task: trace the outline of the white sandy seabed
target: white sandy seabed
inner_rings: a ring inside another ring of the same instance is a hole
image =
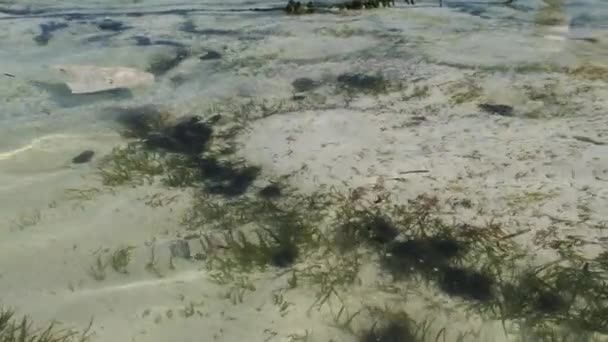
[[[540,242],[540,236],[572,243],[585,257],[593,258],[606,249],[608,216],[608,33],[599,29],[564,31],[569,14],[559,15],[559,2],[548,2],[546,15],[563,21],[552,26],[534,24],[542,15],[489,5],[479,17],[453,7],[405,7],[340,15],[329,14],[294,17],[260,14],[180,15],[120,17],[131,29],[102,39],[93,26],[71,20],[67,29],[55,31],[46,46],[39,46],[32,38],[49,18],[3,19],[0,23],[0,71],[16,76],[1,78],[0,89],[0,304],[31,316],[38,325],[53,320],[83,330],[93,318],[93,341],[294,341],[308,333],[308,341],[357,341],[359,332],[370,327],[372,320],[363,315],[352,322],[352,332],[337,327],[332,319],[341,308],[335,301],[319,310],[310,310],[316,291],[305,286],[281,293],[290,307],[282,311],[273,294],[285,287],[289,276],[272,270],[248,275],[256,290],[245,290],[241,302],[225,298],[232,285],[217,285],[201,262],[178,259],[169,262],[169,243],[187,234],[180,222],[190,205],[192,190],[167,189],[159,185],[104,187],[96,170],[101,157],[126,142],[102,112],[106,107],[157,104],[177,115],[193,114],[218,102],[231,109],[249,101],[283,106],[276,114],[245,123],[247,132],[238,135],[238,155],[264,171],[256,186],[285,175],[290,186],[305,194],[333,185],[342,192],[363,187],[375,196],[390,193],[392,200],[400,204],[421,194],[436,195],[445,206],[467,198],[474,206],[445,214],[459,221],[482,225],[494,219],[509,233],[524,232],[512,238],[539,264],[557,257],[554,249]],[[138,35],[178,41],[190,47],[193,56],[158,78],[153,86],[134,90],[131,99],[86,97],[75,100],[32,84],[32,80],[49,79],[44,65],[78,63],[144,68],[157,54],[172,53],[166,46],[134,46],[131,36]],[[363,260],[358,279],[340,295],[351,313],[366,305],[381,307],[398,303],[415,319],[434,317],[439,327],[446,327],[446,341],[455,341],[458,332],[480,331],[463,341],[520,341],[515,333],[507,335],[500,322],[465,313],[461,300],[425,287],[401,302],[379,285],[376,260]],[[395,85],[386,93],[345,95],[334,90],[335,76],[348,72],[371,74],[378,72]],[[126,275],[107,268],[104,279],[91,275],[99,250],[123,247],[134,246]],[[292,80],[306,76],[323,84],[305,95],[305,100],[293,100]],[[494,115],[478,108],[481,103],[512,105],[513,116]],[[226,30],[225,34],[183,32],[177,30],[186,20],[200,29]],[[96,151],[89,164],[73,165],[70,159],[85,149]],[[221,51],[220,61],[201,61],[197,58],[208,50]],[[89,189],[90,197],[76,199],[70,189]],[[157,274],[147,266],[154,248]],[[573,34],[592,36],[594,41],[570,39]],[[165,200],[164,206],[153,206],[153,198]]]

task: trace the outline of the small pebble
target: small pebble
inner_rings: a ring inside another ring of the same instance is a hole
[[[92,158],[94,156],[95,152],[91,150],[85,150],[78,155],[72,159],[72,163],[76,164],[80,164],[89,162]]]

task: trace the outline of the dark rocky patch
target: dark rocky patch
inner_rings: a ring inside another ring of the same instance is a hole
[[[374,324],[369,331],[363,333],[363,334],[359,340],[361,342],[417,342],[418,340],[409,324],[396,320],[392,320],[382,325]]]
[[[546,314],[553,313],[568,309],[568,306],[565,300],[560,295],[546,291],[547,292],[540,292],[537,296],[536,300],[534,304],[535,308],[539,311]]]
[[[460,297],[471,300],[486,301],[492,299],[492,292],[493,280],[486,275],[479,272],[456,267],[443,267],[440,271],[438,282],[440,288],[450,295]]]
[[[187,46],[184,44],[179,42],[168,40],[157,40],[153,41],[153,40],[147,37],[143,36],[134,36],[130,38],[134,40],[135,40],[135,44],[138,46],[149,46],[154,45],[169,46],[177,48],[184,48]]]
[[[297,14],[295,15],[304,14],[309,14],[314,13],[314,6],[312,2],[310,2],[303,4],[303,3],[299,1],[289,0],[288,3],[285,8],[285,12],[288,14]]]
[[[274,199],[279,198],[282,194],[281,189],[278,185],[274,184],[271,184],[259,190],[258,194],[261,198],[268,199]]]
[[[172,257],[176,258],[191,259],[192,257],[189,243],[185,240],[174,240],[176,241],[172,241],[169,247],[171,254]]]
[[[21,16],[28,15],[35,15],[39,14],[44,13],[44,10],[35,10],[30,7],[32,6],[22,7],[10,6],[12,7],[0,7],[0,13],[11,15]]]
[[[200,60],[210,60],[221,59],[222,57],[222,56],[219,52],[211,50],[212,51],[208,51],[205,55],[199,57]]]
[[[160,131],[152,132],[146,135],[144,142],[148,149],[162,149],[170,152],[186,154],[201,154],[205,149],[207,144],[210,139],[213,132],[212,128],[198,116],[183,118],[176,123],[167,127],[162,128]]]
[[[135,36],[131,38],[134,39],[136,43],[134,43],[138,46],[147,46],[152,45],[152,41],[150,38],[143,36]]]
[[[503,116],[513,116],[514,108],[511,106],[499,104],[489,104],[485,103],[483,104],[479,104],[478,107],[482,110],[490,114],[493,114]]]
[[[101,30],[108,31],[120,32],[132,28],[128,26],[125,26],[123,22],[111,19],[105,19],[97,23],[97,27]]]
[[[340,225],[336,231],[335,240],[338,247],[344,250],[349,250],[362,244],[371,245],[376,248],[391,242],[400,234],[400,230],[395,225],[390,218],[377,211],[369,212],[368,210],[354,214],[353,218],[347,220]]]
[[[189,57],[190,53],[188,49],[180,47],[176,49],[173,56],[158,56],[151,64],[147,69],[148,72],[152,73],[157,76],[161,76],[176,67]]]
[[[226,161],[220,161],[213,157],[202,157],[195,155],[185,155],[189,158],[185,162],[185,167],[190,170],[188,183],[201,183],[209,194],[220,195],[228,197],[234,197],[239,196],[247,192],[259,175],[261,170],[257,167],[249,166],[242,166]],[[175,170],[176,177],[180,177],[179,172],[182,170]],[[178,185],[182,183],[177,182]]]
[[[387,249],[387,254],[384,258],[384,266],[386,267],[396,275],[408,274],[414,271],[421,272],[428,276],[432,276],[435,270],[443,267],[453,260],[457,259],[463,255],[467,247],[460,242],[448,237],[429,237],[431,238],[412,239],[404,241],[397,241],[390,244]]]
[[[338,76],[337,81],[340,86],[348,89],[361,91],[368,92],[375,92],[384,91],[386,88],[386,82],[382,76],[370,75],[355,73],[356,74],[347,73]]]
[[[400,232],[398,228],[387,218],[379,215],[375,215],[369,219],[364,223],[365,229],[368,233],[367,238],[374,242],[382,244],[388,243],[392,241],[398,236]]]
[[[230,170],[230,172],[222,176],[216,184],[208,185],[208,191],[213,194],[218,194],[230,197],[240,196],[246,192],[260,174],[260,168],[253,166]]]
[[[161,130],[164,126],[167,119],[166,114],[159,110],[156,106],[150,105],[125,108],[114,108],[109,110],[112,116],[112,118],[124,127],[123,135],[129,137],[134,138],[145,139],[153,132]]]
[[[238,35],[239,32],[234,30],[212,29],[198,29],[195,24],[191,21],[187,21],[179,26],[179,30],[188,33],[196,34],[201,35]]]
[[[593,43],[594,44],[599,43],[600,40],[596,38],[590,37],[576,37],[574,38],[569,38],[572,40],[584,41],[589,43]]]
[[[108,34],[105,34],[97,35],[85,38],[84,41],[84,42],[89,43],[106,42],[110,40],[110,39],[119,35],[119,33],[112,33]]]
[[[228,161],[220,161],[214,157],[203,157],[202,153],[207,149],[207,144],[211,140],[213,133],[212,125],[221,119],[221,115],[214,116],[205,121],[199,116],[186,117],[169,123],[167,114],[160,111],[153,106],[140,107],[114,110],[114,119],[123,125],[126,129],[126,135],[141,139],[141,146],[148,150],[169,152],[173,153],[167,163],[172,166],[167,170],[168,174],[165,185],[172,186],[178,186],[198,184],[202,185],[208,193],[230,197],[240,196],[246,192],[257,178],[261,170],[257,167],[239,165]]]
[[[76,164],[80,164],[89,162],[93,157],[95,153],[94,151],[90,150],[85,150],[76,156],[72,159],[72,163]]]
[[[292,82],[292,86],[296,92],[304,92],[312,90],[318,86],[317,82],[309,78],[298,78]]]
[[[47,45],[52,37],[53,32],[69,27],[67,23],[61,22],[49,21],[51,22],[44,23],[39,25],[41,30],[40,34],[34,37],[34,41],[39,45]]]
[[[271,252],[270,259],[271,257],[271,264],[275,266],[283,268],[291,266],[296,260],[298,255],[298,251],[297,246],[291,243],[285,243],[274,248]]]

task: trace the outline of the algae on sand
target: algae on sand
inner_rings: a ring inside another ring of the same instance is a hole
[[[64,329],[58,329],[55,324],[49,324],[45,329],[35,328],[28,316],[16,317],[14,311],[10,309],[0,308],[0,342],[85,342],[89,340],[89,333],[92,323],[84,332],[80,333],[72,330]]]

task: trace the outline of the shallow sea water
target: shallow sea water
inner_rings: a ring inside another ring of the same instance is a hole
[[[55,320],[60,328],[90,331],[90,341],[522,341],[608,341],[608,252],[608,67],[608,2],[601,0],[517,0],[509,6],[491,1],[423,1],[374,10],[285,15],[282,1],[0,1],[0,310],[13,309],[42,329]],[[52,65],[86,65],[133,68],[155,73],[153,84],[90,94],[72,94],[63,79],[51,70]],[[0,325],[0,342],[10,333]],[[197,115],[201,122],[179,121]],[[189,122],[185,133],[175,124]]]

